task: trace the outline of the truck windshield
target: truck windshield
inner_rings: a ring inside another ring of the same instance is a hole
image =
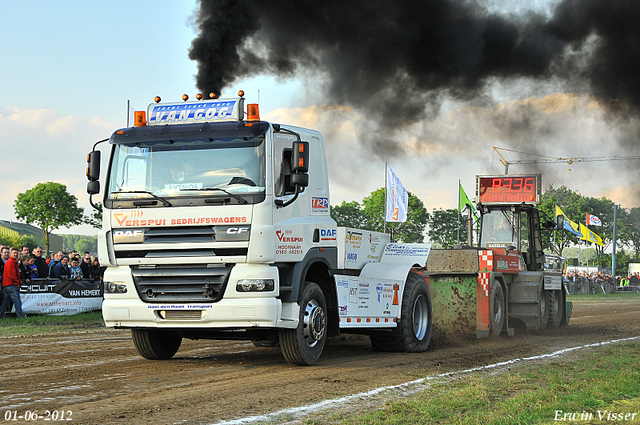
[[[512,247],[519,248],[518,221],[516,215],[506,210],[493,210],[488,213],[483,215],[482,219],[481,238],[481,247],[488,248],[505,247]]]
[[[107,202],[114,203],[121,201],[130,202],[134,199],[169,201],[160,203],[165,206],[182,205],[193,205],[193,198],[205,199],[226,198],[226,202],[236,202],[241,204],[260,202],[265,191],[265,160],[264,135],[253,137],[214,139],[165,140],[122,144],[115,145],[109,175]]]

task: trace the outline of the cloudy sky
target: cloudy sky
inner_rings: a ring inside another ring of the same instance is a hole
[[[0,219],[15,220],[13,205],[16,195],[41,182],[54,181],[66,184],[81,206],[90,211],[85,190],[86,154],[97,140],[107,138],[115,129],[126,126],[127,101],[141,111],[157,95],[168,101],[178,100],[182,94],[196,95],[197,62],[188,58],[192,42],[198,35],[195,1],[119,1],[100,2],[74,1],[57,2],[24,0],[19,2],[0,1],[0,56],[2,63],[0,86],[0,172]],[[556,76],[545,78],[488,79],[472,96],[439,96],[430,112],[402,125],[385,125],[403,120],[403,107],[386,108],[369,98],[365,107],[328,93],[336,88],[322,69],[303,73],[254,75],[249,72],[223,89],[222,96],[231,96],[239,89],[246,90],[248,102],[259,102],[263,119],[315,128],[324,134],[329,163],[332,204],[361,199],[384,184],[384,162],[389,162],[407,189],[419,197],[428,209],[456,207],[458,179],[472,198],[476,175],[505,172],[492,146],[553,157],[590,157],[640,155],[636,139],[638,124],[635,114],[613,114],[606,101],[592,93],[587,84]],[[546,187],[565,185],[588,196],[606,196],[627,208],[640,206],[639,162],[626,160],[510,167],[510,173],[541,172]],[[496,0],[484,2],[496,14],[524,16],[531,12],[548,13],[555,1],[511,2]],[[90,227],[82,226],[69,229],[59,229],[59,233],[95,233]],[[408,105],[431,100],[422,92],[407,98]],[[508,160],[537,158],[505,151]]]

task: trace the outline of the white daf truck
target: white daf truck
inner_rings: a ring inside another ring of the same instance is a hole
[[[256,104],[244,105],[243,92],[238,98],[189,101],[151,104],[145,112],[137,112],[134,127],[117,130],[107,140],[111,146],[103,197],[103,226],[99,233],[99,258],[106,267],[103,315],[107,327],[131,329],[134,344],[141,355],[149,359],[170,359],[178,350],[182,339],[249,339],[259,346],[279,344],[287,362],[308,366],[316,362],[323,350],[326,338],[346,330],[371,335],[374,349],[424,352],[429,346],[432,322],[428,281],[420,273],[430,251],[429,244],[391,244],[387,235],[364,230],[337,228],[329,213],[330,205],[328,175],[322,135],[318,131],[262,121]],[[100,194],[100,151],[95,147],[88,157],[88,194]]]

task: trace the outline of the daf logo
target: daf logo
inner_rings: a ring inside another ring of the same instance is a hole
[[[113,237],[114,243],[139,243],[144,242],[144,230],[114,230]]]
[[[250,232],[248,227],[229,227],[231,228],[227,228],[226,233],[230,235],[239,235]]]

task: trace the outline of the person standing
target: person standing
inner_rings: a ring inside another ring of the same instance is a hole
[[[62,251],[58,251],[52,258],[53,259],[49,262],[49,266],[48,275],[52,277],[52,271],[55,265],[59,264],[63,258],[64,254]]]
[[[92,278],[97,276],[91,276],[91,257],[89,253],[90,252],[84,252],[80,266],[84,279],[87,279]]]
[[[4,245],[5,244],[0,244],[0,305],[2,305],[4,294],[2,288],[3,277],[4,265],[7,260],[9,257],[9,248]]]
[[[81,268],[79,265],[79,257],[76,256],[71,258],[70,263],[69,270],[70,268],[70,279],[75,280],[81,280],[83,277],[83,273]]]
[[[58,279],[70,279],[71,271],[69,267],[69,258],[67,255],[63,255],[59,263],[57,262],[51,270],[50,277]]]
[[[3,279],[3,285],[4,299],[0,308],[0,316],[5,317],[6,315],[6,311],[10,301],[13,301],[18,319],[24,317],[22,309],[20,294],[21,281],[19,267],[17,262],[18,252],[18,248],[11,248],[10,255],[4,266]]]
[[[43,247],[37,247],[32,251],[35,256],[34,264],[37,268],[38,272],[38,278],[47,278],[49,275],[49,269],[45,259],[43,257]]]

